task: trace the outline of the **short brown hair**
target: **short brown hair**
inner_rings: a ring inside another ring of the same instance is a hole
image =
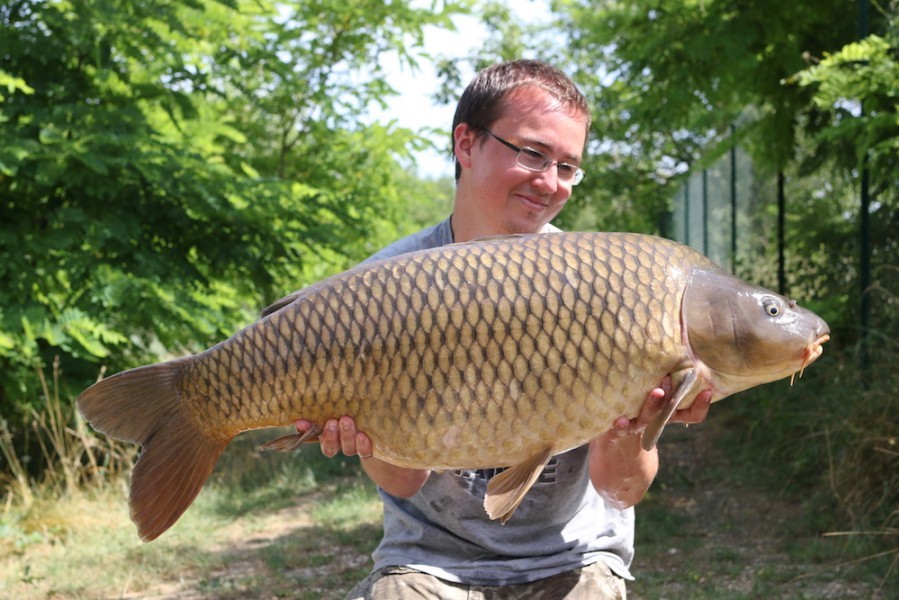
[[[535,60],[523,59],[495,64],[480,71],[468,85],[459,99],[454,116],[451,131],[451,143],[454,144],[453,133],[460,123],[467,123],[471,128],[479,130],[488,129],[499,117],[503,106],[502,101],[513,91],[525,86],[532,86],[542,90],[574,112],[583,114],[586,118],[586,127],[589,132],[590,124],[590,111],[586,99],[571,79],[559,70],[543,62]],[[461,167],[456,161],[455,166],[455,178],[460,179]]]

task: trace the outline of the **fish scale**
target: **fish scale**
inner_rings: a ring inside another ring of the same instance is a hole
[[[715,401],[734,391],[730,363],[745,363],[755,349],[736,347],[736,340],[717,340],[728,315],[717,315],[719,295],[738,291],[736,304],[754,303],[758,289],[727,274],[694,250],[668,240],[638,234],[560,233],[483,240],[416,252],[360,266],[303,289],[267,310],[264,318],[217,345],[195,356],[123,372],[95,384],[78,398],[79,409],[98,431],[145,446],[133,477],[131,505],[142,539],[153,539],[173,523],[195,497],[223,448],[238,432],[308,420],[317,432],[327,419],[350,415],[371,440],[374,456],[401,467],[436,469],[510,467],[491,480],[484,503],[491,518],[508,519],[550,456],[577,447],[611,428],[617,416],[636,417],[648,393],[670,374],[675,388],[664,415],[652,423],[643,443],[651,448],[671,412],[690,405],[698,393],[711,388]],[[792,327],[780,362],[748,373],[753,385],[787,376],[818,357],[827,327],[816,316],[779,297],[778,304],[809,323],[798,336]],[[693,336],[735,360],[694,353],[689,340]],[[311,438],[309,434],[283,437],[269,446],[288,450]],[[130,423],[148,411],[155,420],[142,429]],[[171,499],[165,486],[190,488]],[[776,338],[785,327],[774,328],[767,336]],[[761,316],[747,319],[754,328]]]

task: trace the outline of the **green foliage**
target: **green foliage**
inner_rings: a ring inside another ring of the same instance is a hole
[[[419,8],[412,3],[369,0],[348,3],[182,0],[161,4],[114,0],[97,2],[20,0],[0,6],[0,385],[2,413],[20,418],[41,401],[33,369],[61,357],[65,396],[93,381],[103,363],[113,371],[157,359],[161,352],[195,350],[222,339],[254,318],[259,306],[369,254],[406,223],[399,206],[418,193],[405,169],[412,149],[423,141],[393,124],[362,124],[360,115],[393,92],[380,65],[380,56],[392,52],[414,67],[426,26],[450,27],[449,15],[461,8],[450,2]]]
[[[867,167],[886,178],[881,184],[885,191],[892,190],[894,195],[899,179],[899,18],[894,13],[885,37],[872,35],[858,42],[848,44],[835,53],[826,53],[820,62],[802,71],[794,78],[802,86],[813,90],[812,102],[826,117],[825,125],[817,134],[819,143],[826,147],[842,145],[852,150],[847,168],[861,168],[865,160],[869,161]]]

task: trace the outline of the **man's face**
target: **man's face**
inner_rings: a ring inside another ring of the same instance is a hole
[[[486,133],[475,131],[461,123],[455,130],[456,156],[462,167],[457,195],[456,212],[465,211],[478,217],[480,235],[492,235],[536,232],[558,214],[572,193],[572,183],[558,180],[558,171],[555,165],[541,173],[527,170],[516,163],[517,153]],[[527,146],[547,156],[551,160],[580,166],[586,135],[586,116],[572,114],[540,89],[526,86],[514,92],[505,101],[505,107],[500,116],[489,128],[492,133],[517,146]]]

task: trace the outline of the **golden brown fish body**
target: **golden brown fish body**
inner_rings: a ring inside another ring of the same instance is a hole
[[[671,412],[689,405],[700,391],[712,389],[713,401],[753,385],[787,377],[817,358],[828,333],[826,323],[782,297],[734,278],[691,249],[668,240],[636,234],[561,233],[505,238],[442,247],[366,264],[306,288],[277,304],[263,319],[197,356],[121,373],[92,386],[78,398],[79,407],[94,427],[112,436],[145,445],[132,482],[132,514],[144,539],[154,539],[177,519],[202,486],[223,447],[242,430],[290,424],[301,418],[320,425],[329,418],[351,415],[373,442],[374,455],[398,466],[437,469],[512,466],[491,481],[485,505],[492,518],[508,519],[530,486],[531,479],[552,455],[574,448],[610,429],[617,416],[635,417],[648,393],[671,373],[675,388],[666,413],[644,436],[651,448]],[[170,501],[171,488],[178,489],[177,502]]]

